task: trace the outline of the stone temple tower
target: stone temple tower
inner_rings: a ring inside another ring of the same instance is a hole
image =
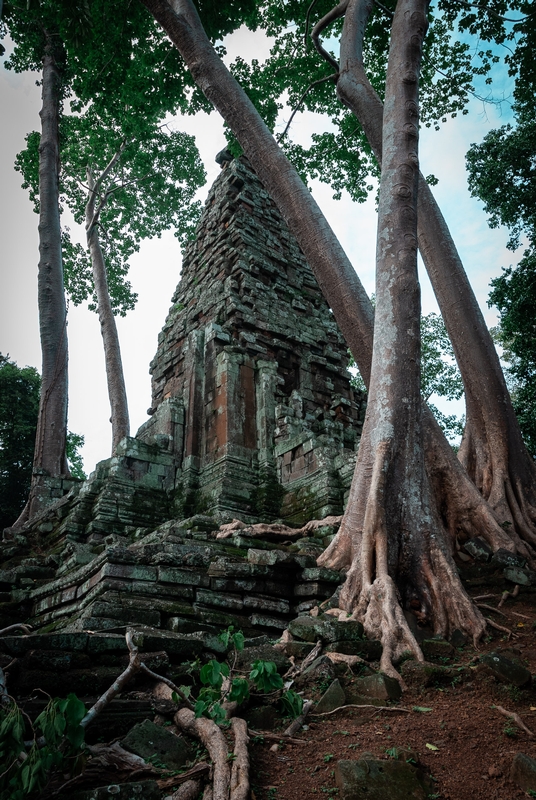
[[[351,478],[364,412],[364,398],[351,387],[346,344],[295,239],[245,158],[224,161],[221,173],[210,191],[195,239],[186,249],[181,278],[151,366],[152,382],[151,418],[139,431],[136,439],[168,449],[176,464],[175,505],[180,514],[210,509],[245,518],[282,518],[297,522],[341,512]]]

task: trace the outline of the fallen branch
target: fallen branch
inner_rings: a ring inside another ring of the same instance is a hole
[[[235,717],[231,719],[231,728],[235,739],[234,756],[231,769],[230,792],[230,800],[248,800],[250,793],[250,788],[249,773],[250,765],[248,749],[248,734],[247,723],[241,718]]]
[[[501,596],[501,600],[499,601],[498,608],[501,608],[508,597],[516,598],[519,594],[520,587],[516,584],[511,592],[507,591],[507,590],[503,592]]]
[[[183,691],[171,681],[165,677],[154,672],[142,662],[139,665],[139,669],[149,676],[165,684],[182,699],[189,709],[193,710],[193,706],[191,702]]]
[[[259,731],[255,731],[248,728],[248,735],[251,737],[257,737],[275,741],[280,742],[283,738],[285,744],[306,744],[305,740],[287,737],[283,734],[276,734],[269,732]]]
[[[512,610],[510,612],[511,614],[530,621],[532,618],[528,616]]]
[[[126,641],[130,656],[129,664],[123,672],[97,701],[87,713],[80,723],[83,728],[87,727],[123,688],[141,668],[141,663],[139,657],[138,649],[133,640],[132,631],[128,630],[126,634]]]
[[[304,723],[307,716],[314,705],[314,701],[307,700],[304,704],[302,712],[288,727],[283,733],[283,737],[290,737],[294,735],[301,727]]]
[[[32,632],[32,627],[28,625],[21,623],[17,623],[0,630],[0,636],[3,636],[13,631],[17,630],[21,630],[27,635]]]
[[[483,595],[476,596],[473,598],[473,602],[481,601],[483,600],[496,598],[498,596],[495,594],[485,594]]]
[[[311,714],[312,717],[319,717],[333,714],[341,710],[350,708],[363,709],[373,709],[376,711],[384,711],[406,713],[411,713],[411,710],[403,707],[388,707],[378,706],[370,704],[366,705],[348,704],[336,708],[331,711]]]
[[[303,672],[318,656],[322,649],[322,642],[319,640],[309,654],[304,659],[299,667],[295,665],[293,656],[290,660],[292,665],[283,676],[283,678],[293,678],[293,679]]]
[[[214,766],[213,777],[213,800],[229,800],[230,776],[230,771],[227,759],[228,750],[226,741],[222,732],[213,721],[203,717],[195,718],[194,712],[186,708],[182,708],[174,715],[175,724],[186,733],[200,739],[207,749]]]
[[[517,713],[508,711],[501,706],[491,706],[494,708],[500,713],[512,721],[531,738],[534,738],[534,733],[526,726]]]

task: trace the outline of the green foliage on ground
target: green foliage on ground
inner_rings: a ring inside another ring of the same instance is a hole
[[[0,709],[0,761],[2,768],[0,779],[0,800],[22,800],[41,791],[47,783],[53,770],[76,775],[83,765],[84,728],[80,724],[86,713],[86,707],[73,693],[66,698],[51,698],[45,708],[32,724],[28,716],[24,714],[12,698],[6,698]],[[29,749],[25,743],[28,739],[31,743]]]

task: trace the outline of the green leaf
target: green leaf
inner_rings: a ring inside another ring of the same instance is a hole
[[[248,683],[246,679],[238,677],[233,678],[231,688],[228,699],[231,701],[235,701],[239,704],[248,699],[250,695]]]
[[[431,712],[433,711],[433,709],[428,707],[416,706],[415,705],[412,709],[413,711],[422,713]]]
[[[438,747],[430,743],[426,743],[426,748],[432,751],[438,751],[439,749]]]

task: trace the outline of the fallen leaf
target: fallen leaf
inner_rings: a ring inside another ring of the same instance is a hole
[[[426,748],[427,748],[433,751],[438,751],[439,749],[438,747],[430,743],[426,743]]]
[[[523,628],[525,626],[524,623],[520,622],[518,622],[517,625],[518,628]]]
[[[419,706],[414,706],[412,710],[416,712],[424,713],[428,712],[432,712],[433,710],[432,708]]]

